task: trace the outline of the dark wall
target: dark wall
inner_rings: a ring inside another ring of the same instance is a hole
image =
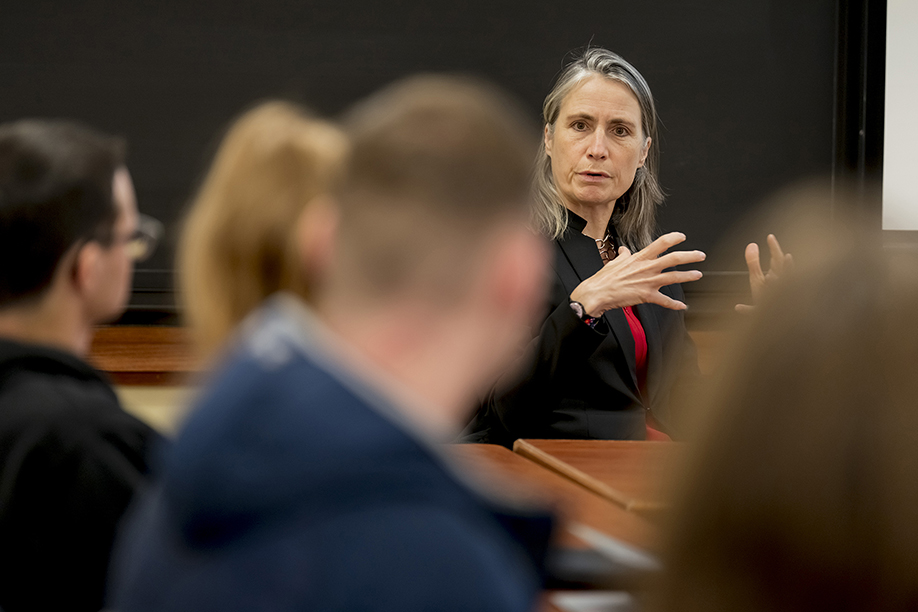
[[[502,2],[476,0],[451,4],[417,0],[390,2],[295,2],[288,0],[169,0],[134,2],[32,0],[5,4],[0,11],[0,122],[27,116],[69,116],[129,138],[131,167],[142,209],[168,223],[166,246],[137,275],[134,305],[170,306],[172,251],[178,221],[224,127],[240,111],[258,100],[279,96],[299,101],[326,115],[334,115],[355,100],[394,78],[418,71],[462,71],[487,76],[519,96],[535,116],[568,51],[590,43],[618,51],[642,71],[654,91],[662,121],[662,181],[669,195],[660,219],[663,230],[679,229],[689,235],[689,247],[710,249],[747,210],[775,188],[809,175],[828,175],[832,166],[836,0],[712,0],[702,3],[662,0],[578,4],[554,1]],[[724,269],[742,269],[742,255],[717,265]]]

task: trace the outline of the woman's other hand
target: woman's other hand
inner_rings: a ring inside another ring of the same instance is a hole
[[[739,312],[748,312],[752,310],[755,304],[759,303],[766,289],[767,285],[772,283],[790,271],[793,265],[793,259],[791,254],[783,252],[777,239],[773,234],[768,234],[767,241],[770,253],[770,263],[768,273],[763,272],[761,265],[759,248],[757,243],[750,243],[745,250],[745,258],[749,274],[749,279],[753,305],[737,304],[735,308]]]
[[[699,270],[679,271],[666,269],[679,265],[701,262],[707,257],[702,251],[677,251],[666,253],[667,250],[685,241],[685,235],[679,232],[671,232],[660,237],[643,249],[633,254],[625,247],[620,247],[616,258],[606,264],[597,273],[583,281],[571,294],[571,299],[582,304],[586,313],[595,317],[611,309],[652,302],[668,309],[681,310],[688,308],[684,303],[673,299],[660,292],[661,287],[674,284],[695,281],[703,277]]]

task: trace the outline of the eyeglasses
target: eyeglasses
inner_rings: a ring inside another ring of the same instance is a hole
[[[137,230],[124,240],[128,254],[135,262],[141,262],[149,258],[153,253],[164,232],[164,227],[162,223],[154,218],[140,213],[138,221],[138,226]]]

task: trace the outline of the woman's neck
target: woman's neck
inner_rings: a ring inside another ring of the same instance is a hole
[[[574,213],[584,219],[587,223],[582,233],[596,240],[604,239],[615,205],[614,201],[606,204],[585,206],[574,203],[569,203],[567,207]]]

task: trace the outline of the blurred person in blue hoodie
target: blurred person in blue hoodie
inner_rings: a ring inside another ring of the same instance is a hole
[[[162,466],[161,484],[140,504],[120,544],[112,570],[112,607],[118,610],[530,610],[536,603],[551,522],[545,515],[520,513],[485,499],[455,477],[436,444],[453,438],[466,422],[477,398],[516,355],[543,301],[549,250],[542,240],[526,228],[531,150],[537,134],[501,93],[473,80],[428,76],[399,81],[356,107],[345,122],[353,147],[335,200],[308,206],[295,227],[304,274],[309,275],[314,310],[290,294],[276,295],[249,317]]]

